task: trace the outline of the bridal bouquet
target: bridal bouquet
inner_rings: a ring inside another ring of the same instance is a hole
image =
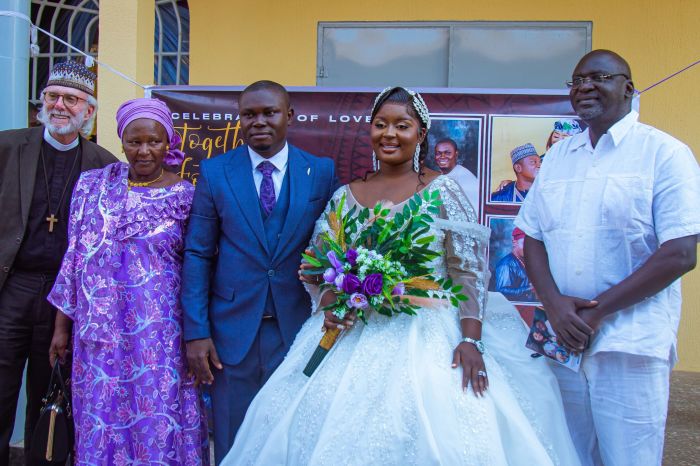
[[[314,267],[305,274],[322,275],[321,292],[329,290],[336,294],[336,300],[322,310],[331,311],[340,319],[353,312],[365,323],[367,314],[372,310],[387,316],[402,314],[415,315],[418,307],[410,302],[407,296],[430,297],[449,299],[454,306],[467,299],[460,291],[462,286],[453,284],[451,280],[435,278],[430,263],[441,254],[428,248],[434,237],[430,232],[430,226],[442,203],[437,190],[431,192],[425,190],[414,195],[400,212],[389,218],[390,210],[379,203],[372,209],[354,206],[343,214],[346,198],[344,193],[337,204],[332,200],[326,219],[331,230],[322,233],[313,248],[313,255],[303,254],[303,259]],[[340,335],[339,329],[328,329],[303,372],[310,377]]]

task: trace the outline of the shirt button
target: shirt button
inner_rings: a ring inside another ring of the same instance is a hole
[[[275,275],[275,271],[271,269],[269,270],[268,271],[268,275],[269,277],[273,277]]]

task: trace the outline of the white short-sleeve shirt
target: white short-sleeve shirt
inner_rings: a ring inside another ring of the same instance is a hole
[[[623,280],[646,262],[662,243],[672,239],[700,234],[700,168],[689,147],[662,131],[638,122],[639,113],[632,111],[608,130],[593,149],[587,130],[557,143],[550,149],[514,223],[529,236],[544,242],[554,280],[563,294],[591,299]],[[681,309],[680,282],[676,281],[664,290],[636,305],[616,312],[604,319],[587,352],[614,351],[657,357],[675,362],[675,344]]]

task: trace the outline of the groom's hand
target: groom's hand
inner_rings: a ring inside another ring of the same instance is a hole
[[[201,384],[212,385],[214,378],[210,368],[209,361],[220,371],[223,367],[220,361],[213,342],[214,341],[210,338],[187,341],[186,346],[187,359],[190,371],[195,375],[197,384]]]

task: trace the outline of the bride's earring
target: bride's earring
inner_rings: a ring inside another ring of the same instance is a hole
[[[420,144],[417,144],[414,154],[413,161],[413,168],[416,173],[418,173],[420,169],[420,163],[419,165],[420,157]]]
[[[379,171],[380,163],[376,156],[375,152],[373,150],[372,155],[372,163],[373,171],[375,172]]]

